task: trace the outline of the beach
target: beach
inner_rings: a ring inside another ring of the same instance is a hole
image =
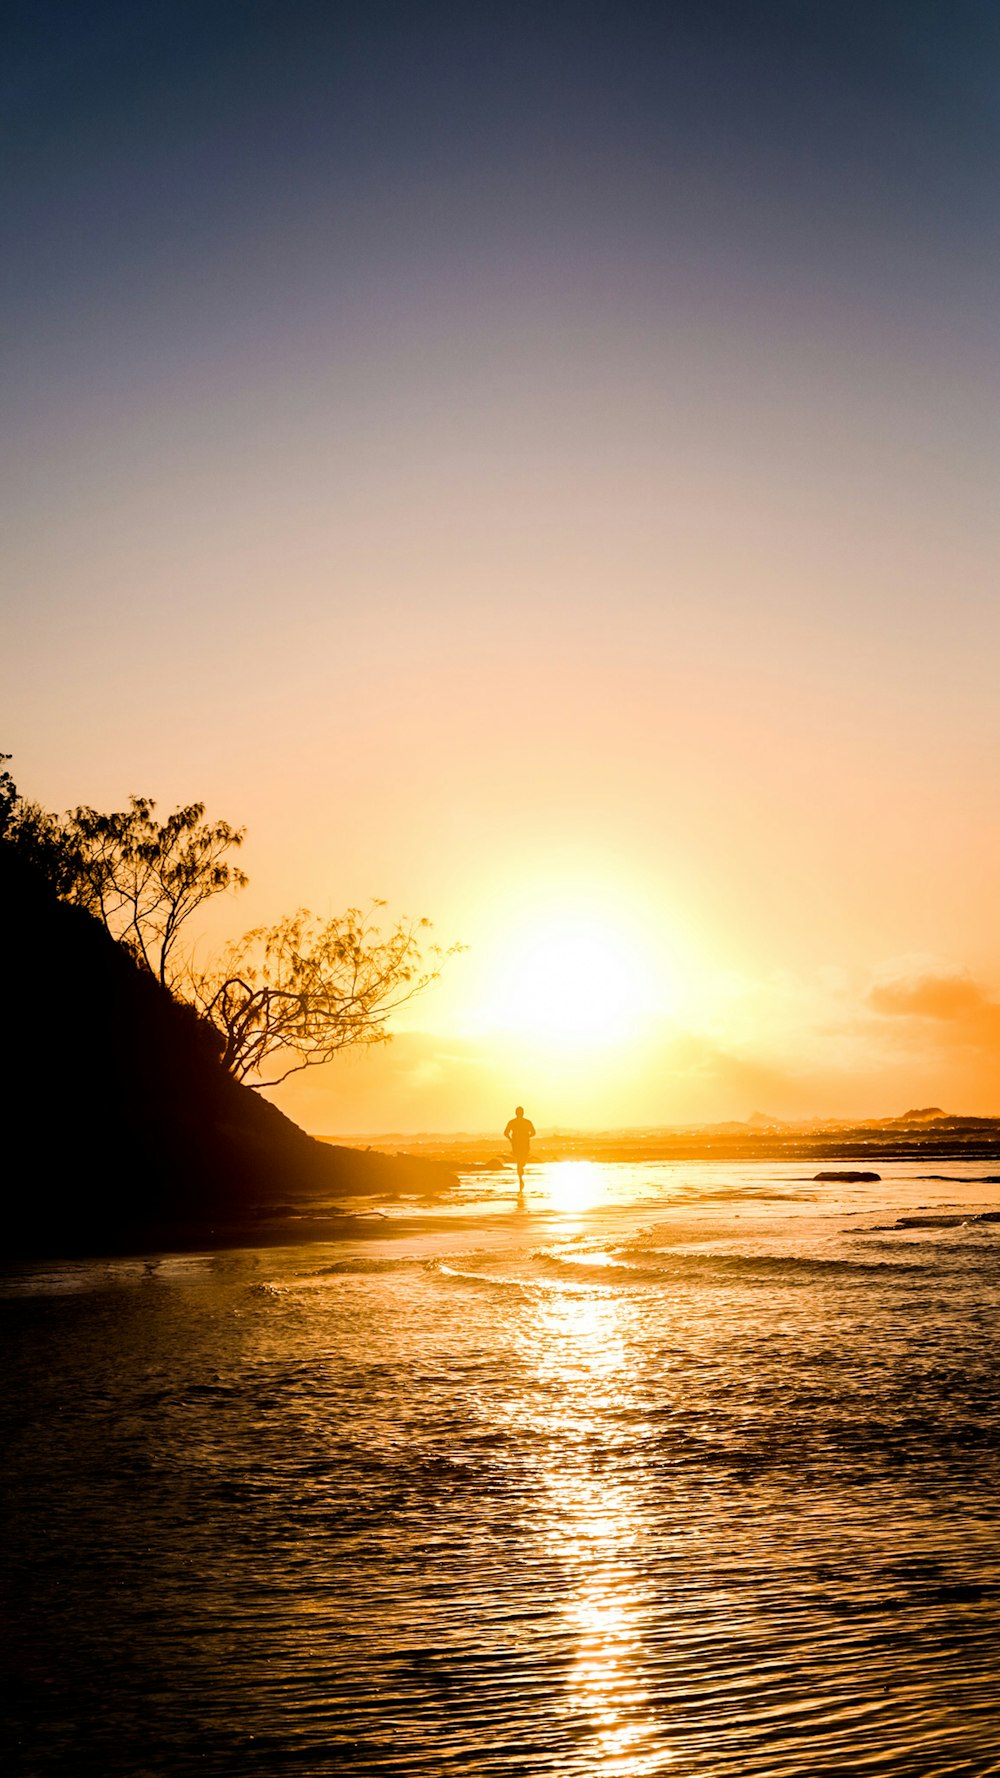
[[[995,1694],[1000,1477],[996,1343],[1000,1188],[983,1162],[885,1164],[879,1182],[817,1181],[800,1161],[603,1163],[570,1160],[529,1169],[526,1205],[517,1207],[510,1174],[467,1173],[447,1202],[374,1201],[335,1239],[7,1267],[0,1288],[6,1350],[3,1590],[12,1681],[5,1710],[5,1770],[25,1774],[338,1773],[713,1774],[983,1774],[1000,1771],[1000,1717]]]

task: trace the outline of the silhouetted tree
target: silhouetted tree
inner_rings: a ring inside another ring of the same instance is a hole
[[[189,980],[188,993],[223,1038],[223,1064],[238,1081],[257,1075],[256,1085],[274,1086],[295,1072],[327,1062],[346,1048],[388,1041],[387,1018],[437,977],[437,969],[424,969],[420,935],[429,929],[430,922],[399,923],[387,934],[355,908],[324,923],[303,909],[272,927],[255,929],[229,947],[213,970]],[[437,947],[429,947],[434,958],[444,955]]]
[[[127,810],[105,814],[83,805],[60,819],[20,797],[8,772],[0,774],[0,841],[44,876],[59,897],[90,912],[131,955],[137,965],[201,1014],[217,1032],[224,1069],[238,1081],[271,1087],[298,1070],[324,1063],[346,1048],[389,1040],[388,1017],[436,978],[437,968],[424,968],[421,944],[430,922],[398,923],[387,934],[356,908],[324,922],[302,909],[271,927],[255,929],[228,947],[214,967],[201,971],[178,950],[181,930],[200,906],[214,895],[246,886],[247,876],[225,856],[242,843],[246,832],[223,821],[207,823],[202,802],[178,808],[161,825],[153,799],[131,796]],[[434,959],[444,954],[430,945]]]
[[[84,805],[68,812],[62,820],[18,796],[7,773],[0,780],[0,830],[6,844],[44,876],[62,899],[88,909],[133,956],[137,963],[168,987],[176,987],[180,973],[175,954],[181,928],[209,897],[246,886],[247,876],[225,858],[228,851],[241,845],[246,833],[224,821],[207,823],[202,802],[178,808],[161,824],[155,818],[156,803],[150,798],[131,796],[127,810],[105,814]]]
[[[66,826],[36,803],[30,803],[20,796],[10,772],[4,771],[0,776],[0,837],[8,853],[15,855],[48,882],[55,892],[65,899],[71,899],[77,879],[79,860]],[[9,759],[9,755],[0,755],[0,762]]]
[[[132,796],[127,810],[104,815],[89,807],[79,807],[66,818],[67,838],[77,857],[77,877],[71,897],[100,918],[109,931],[130,950],[137,962],[167,986],[179,985],[179,971],[174,969],[174,953],[181,927],[206,900],[220,893],[244,887],[248,880],[244,872],[226,860],[225,853],[242,844],[246,832],[223,821],[205,822],[202,802],[176,809],[161,825],[155,819],[156,804],[152,799]]]
[[[0,840],[5,836],[13,810],[18,799],[18,795],[12,775],[4,768],[0,773]],[[0,754],[0,766],[5,767],[12,755]]]

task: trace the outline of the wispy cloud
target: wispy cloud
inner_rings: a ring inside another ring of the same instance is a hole
[[[935,1022],[957,1028],[971,1037],[994,1042],[1000,1040],[1000,1003],[974,979],[968,969],[944,959],[921,955],[911,955],[889,961],[880,967],[865,996],[867,1007],[884,1017]]]

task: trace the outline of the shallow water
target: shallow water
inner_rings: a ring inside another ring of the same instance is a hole
[[[1000,1185],[981,1182],[989,1166],[953,1164],[935,1181],[913,1164],[884,1168],[880,1185],[817,1185],[800,1164],[608,1166],[570,1162],[537,1170],[523,1211],[505,1181],[468,1179],[456,1203],[413,1234],[414,1205],[387,1206],[380,1240],[223,1254],[23,1267],[4,1275],[0,1310],[6,1335],[3,1589],[10,1669],[5,1770],[27,1774],[332,1773],[729,1774],[985,1774],[1000,1771],[1000,1717],[993,1688],[999,1623],[997,1310],[1000,1299]]]

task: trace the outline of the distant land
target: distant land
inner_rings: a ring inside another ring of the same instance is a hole
[[[599,1132],[543,1128],[531,1148],[536,1162],[575,1159],[602,1161],[722,1160],[939,1161],[949,1160],[1000,1161],[1000,1118],[954,1114],[937,1107],[923,1107],[879,1119],[788,1122],[757,1112],[746,1121],[684,1126],[650,1126]],[[440,1162],[453,1170],[484,1168],[508,1158],[502,1136],[481,1133],[357,1136],[350,1141],[389,1154],[404,1143],[409,1154]]]

